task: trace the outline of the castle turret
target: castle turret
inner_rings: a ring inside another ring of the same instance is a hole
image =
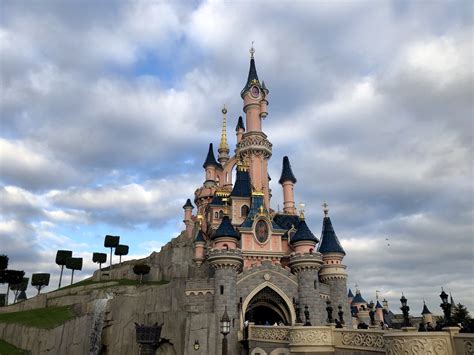
[[[192,211],[194,207],[191,202],[190,199],[188,199],[183,207],[184,211],[184,219],[183,221],[186,227],[186,232],[188,237],[191,238],[192,236],[193,226],[192,215]]]
[[[236,231],[232,225],[228,216],[224,215],[221,223],[211,238],[213,242],[213,247],[216,249],[222,249],[229,250],[237,248],[237,244],[240,239],[240,234]]]
[[[237,125],[236,126],[236,132],[237,140],[237,144],[240,143],[241,140],[244,133],[245,133],[245,129],[243,121],[242,116],[239,116]]]
[[[297,181],[292,171],[291,166],[289,160],[286,155],[283,159],[283,163],[281,176],[279,182],[283,186],[284,205],[283,212],[287,214],[296,214],[296,211],[294,199],[294,185]]]
[[[328,206],[326,203],[323,205],[324,209],[323,228],[322,226],[321,241],[318,251],[322,254],[324,264],[320,273],[320,280],[330,286],[330,296],[333,304],[342,306],[344,314],[350,314],[350,308],[345,296],[347,293],[347,277],[346,266],[341,263],[346,254],[339,241],[332,225],[331,219],[328,215]]]
[[[198,267],[201,265],[205,258],[205,247],[206,241],[203,233],[201,229],[202,228],[199,228],[194,239],[194,260],[196,264]]]
[[[252,189],[249,175],[248,168],[244,163],[238,163],[237,167],[236,176],[236,180],[231,193],[230,196],[232,200],[232,221],[238,225],[244,222],[250,210]]]
[[[229,147],[227,141],[226,120],[227,108],[226,110],[225,104],[222,109],[223,119],[222,127],[221,138],[218,150],[219,156],[218,154],[218,159],[221,164],[223,164],[229,160]]]
[[[262,131],[262,119],[267,116],[266,108],[268,103],[267,98],[268,88],[264,90],[260,84],[256,70],[254,57],[253,55],[255,51],[252,46],[250,51],[251,55],[249,73],[247,81],[241,93],[244,103],[243,111],[246,113],[246,133],[242,135],[242,138],[237,147],[238,159],[242,161],[247,160],[249,163],[249,168],[252,186],[254,187],[255,191],[264,193],[265,206],[269,208],[270,198],[268,175],[268,161],[272,153],[272,144],[268,141],[267,137]]]
[[[376,307],[375,312],[376,312],[375,317],[378,322],[384,322],[383,310],[383,306],[380,303],[378,299],[377,300],[376,304],[375,309]]]
[[[326,308],[323,300],[320,296],[319,271],[322,264],[321,254],[314,251],[314,247],[318,241],[307,225],[304,219],[304,215],[301,214],[297,229],[290,242],[295,249],[296,253],[291,256],[289,261],[289,265],[293,273],[297,275],[298,281],[298,298],[299,308],[304,309],[307,305],[310,315],[311,325],[320,325],[325,324],[326,314],[322,311]]]
[[[427,307],[425,301],[423,301],[423,308],[422,313],[421,313],[423,318],[423,322],[426,324],[431,323],[431,324],[433,323],[433,319],[432,314]]]
[[[205,186],[215,186],[217,178],[216,169],[222,169],[222,166],[216,161],[213,149],[213,145],[211,142],[209,145],[208,155],[207,153],[206,159],[203,165],[204,170],[205,169],[206,173],[206,177]]]
[[[352,289],[349,289],[348,294],[348,301],[349,305],[352,303],[354,296],[351,290]]]

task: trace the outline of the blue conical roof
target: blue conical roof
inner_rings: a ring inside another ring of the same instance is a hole
[[[354,296],[351,290],[352,289],[349,289],[348,294],[348,298],[354,298]]]
[[[253,55],[250,60],[250,64],[248,78],[246,83],[241,93],[243,94],[245,92],[251,87],[253,83],[257,83],[259,86],[259,81],[256,69],[254,57],[253,59]]]
[[[183,204],[183,209],[185,209],[189,207],[193,209],[194,207],[192,204],[190,199],[187,199],[186,203],[185,204],[184,206]]]
[[[204,234],[203,233],[201,229],[200,228],[196,234],[194,241],[197,242],[205,242]]]
[[[241,169],[237,169],[236,175],[236,179],[232,192],[231,191],[231,196],[242,197],[250,197],[252,192],[250,179],[249,172]]]
[[[221,164],[218,163],[215,157],[213,149],[213,145],[214,144],[210,143],[208,153],[205,161],[203,165],[203,168],[205,168],[208,166],[213,165],[218,168],[222,168]]]
[[[244,130],[245,132],[245,127],[244,125],[242,116],[239,116],[238,121],[236,128],[236,132],[237,131],[240,129]]]
[[[428,314],[432,314],[428,309],[425,303],[424,304],[423,309],[421,314],[423,315]]]
[[[240,240],[240,235],[235,229],[232,225],[228,216],[224,216],[221,223],[216,231],[212,237],[212,239],[215,239],[221,237],[232,237],[236,239]]]
[[[286,181],[291,181],[292,183],[296,183],[297,181],[292,171],[291,166],[289,160],[287,156],[284,156],[283,161],[282,171],[279,183],[282,184]]]
[[[304,219],[300,219],[298,224],[297,226],[297,230],[291,239],[290,242],[292,244],[299,241],[313,241],[318,244],[318,240],[311,231],[307,225]]]
[[[376,304],[376,308],[383,308],[379,301],[377,300]]]
[[[321,236],[321,242],[318,251],[322,253],[339,253],[345,255],[346,254],[339,241],[336,235],[331,222],[330,217],[326,216],[323,220],[323,226]]]
[[[352,304],[364,303],[367,304],[367,300],[366,302],[361,295],[360,290],[359,292],[357,289],[356,294],[352,301]]]

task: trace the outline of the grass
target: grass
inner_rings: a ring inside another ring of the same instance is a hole
[[[22,355],[26,354],[26,351],[20,349],[11,344],[4,341],[0,339],[0,355]]]
[[[87,280],[80,281],[71,285],[67,286],[61,288],[61,290],[78,287],[82,286],[95,285],[99,285],[105,283],[112,282],[116,282],[117,287],[118,286],[139,286],[140,284],[138,280],[121,279],[119,280],[110,280],[94,281],[90,279],[85,279]],[[159,281],[155,281],[143,282],[142,285],[161,285],[166,284],[169,282],[165,280],[161,280]],[[108,286],[103,286],[106,287],[110,287]]]
[[[52,307],[16,312],[0,314],[0,323],[9,323],[20,324],[32,327],[46,329],[52,329],[64,323],[69,320],[74,318],[74,315],[70,306],[63,306],[61,307]]]

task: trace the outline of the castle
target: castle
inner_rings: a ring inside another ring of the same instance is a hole
[[[335,233],[325,203],[321,240],[316,237],[306,223],[303,210],[297,211],[294,199],[294,189],[297,182],[288,157],[284,157],[279,182],[282,186],[284,199],[282,212],[272,209],[268,169],[268,164],[272,154],[272,144],[263,130],[263,121],[267,116],[269,92],[264,82],[258,76],[252,47],[248,77],[241,92],[245,122],[240,116],[236,126],[236,139],[235,154],[231,156],[227,136],[227,109],[222,108],[223,126],[216,160],[212,142],[203,165],[205,172],[205,182],[195,191],[194,202],[197,210],[193,216],[194,207],[190,199],[183,205],[187,237],[193,239],[194,255],[193,261],[200,270],[186,286],[187,302],[192,302],[201,313],[213,313],[215,319],[216,339],[220,339],[219,319],[226,310],[232,324],[228,338],[230,354],[238,354],[239,342],[245,338],[244,324],[251,323],[258,325],[277,324],[291,326],[303,321],[303,309],[310,325],[325,325],[327,321],[326,307],[329,299],[335,311],[339,307],[350,322],[351,314],[347,297],[346,266],[342,263],[345,253]],[[235,181],[231,181],[236,168]],[[193,333],[187,335],[192,341]]]

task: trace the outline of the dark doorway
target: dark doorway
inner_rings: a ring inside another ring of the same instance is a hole
[[[290,311],[286,303],[280,295],[272,289],[268,287],[265,287],[253,297],[248,306],[245,315],[245,320],[252,322],[257,325],[272,325],[277,324],[290,325],[291,321],[290,316]]]

